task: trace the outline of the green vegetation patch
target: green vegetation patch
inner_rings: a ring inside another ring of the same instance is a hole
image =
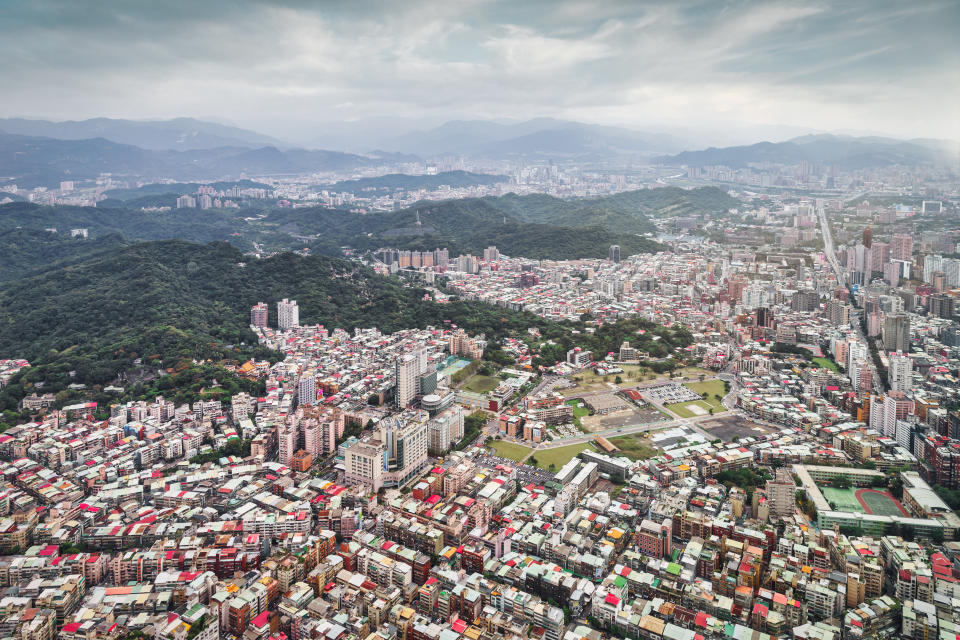
[[[582,451],[588,449],[595,450],[593,446],[589,443],[582,443],[536,451],[527,462],[545,470],[551,470],[555,471],[559,469]]]
[[[822,357],[814,357],[810,360],[814,363],[813,364],[820,368],[825,368],[831,370],[829,371],[838,372],[839,370],[837,364],[832,360]]]
[[[500,440],[496,440],[488,444],[488,448],[492,449],[495,455],[507,459],[519,462],[525,459],[533,450],[525,446]]]
[[[634,460],[645,460],[658,455],[658,450],[649,444],[649,440],[640,434],[629,434],[631,435],[619,436],[608,439],[615,446],[620,449],[620,453],[611,454],[617,456],[624,456]]]
[[[565,401],[567,405],[573,406],[573,413],[575,418],[581,418],[590,415],[590,411],[585,405],[582,400],[578,399],[572,399]]]
[[[464,384],[462,388],[468,391],[479,393],[487,393],[495,389],[499,385],[500,381],[498,378],[490,376],[480,375],[479,374],[473,376]]]
[[[830,487],[820,487],[821,492],[831,507],[839,511],[851,513],[865,513],[865,510],[856,497],[856,488],[845,489]],[[898,510],[895,515],[900,515]]]

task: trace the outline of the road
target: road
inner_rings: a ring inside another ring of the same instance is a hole
[[[847,274],[845,268],[841,267],[836,257],[832,235],[825,209],[821,207],[818,211],[824,244],[824,252],[836,276],[838,283],[842,285],[847,285]],[[851,327],[859,341],[866,345],[869,344],[861,329],[860,312],[851,313]],[[883,393],[882,383],[871,357],[867,361],[871,371],[874,390]],[[865,194],[865,192],[844,200],[845,203],[855,199]]]

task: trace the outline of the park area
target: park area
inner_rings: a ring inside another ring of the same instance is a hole
[[[687,418],[711,414],[711,409],[714,414],[726,411],[721,401],[725,393],[725,387],[722,380],[712,380],[701,382],[688,382],[683,385],[694,392],[702,395],[706,394],[706,398],[699,400],[664,405],[667,409],[682,418]]]
[[[872,515],[891,516],[910,516],[903,507],[889,492],[868,488],[855,488],[843,489],[831,487],[822,487],[821,492],[829,504],[838,511],[853,513],[864,513]]]

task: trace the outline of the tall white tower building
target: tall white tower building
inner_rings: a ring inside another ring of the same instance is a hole
[[[296,300],[284,299],[277,303],[278,311],[278,328],[282,330],[288,330],[293,328],[299,326],[299,309]]]

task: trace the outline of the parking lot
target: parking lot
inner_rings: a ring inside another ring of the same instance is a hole
[[[660,404],[671,404],[701,400],[701,395],[680,384],[669,383],[660,386],[643,389],[641,393],[644,397]]]

